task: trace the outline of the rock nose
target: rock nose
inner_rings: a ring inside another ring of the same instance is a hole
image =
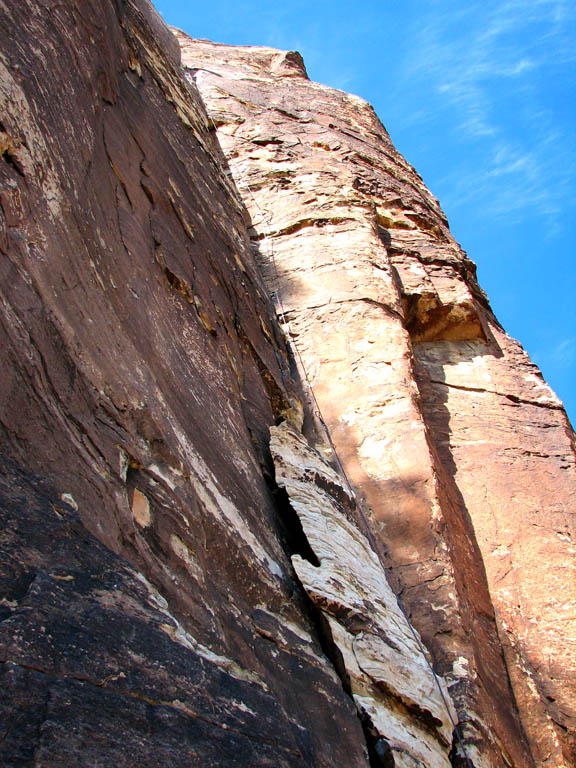
[[[284,77],[303,77],[309,80],[304,61],[300,53],[296,51],[288,51],[286,52],[279,52],[273,59],[271,63],[271,72],[277,76]]]

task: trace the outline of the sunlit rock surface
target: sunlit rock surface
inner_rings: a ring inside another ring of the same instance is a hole
[[[401,611],[376,553],[372,550],[364,532],[355,523],[355,501],[339,476],[293,427],[284,422],[280,427],[272,427],[271,449],[278,484],[286,489],[292,506],[296,511],[317,563],[296,554],[292,558],[296,572],[312,601],[327,617],[332,639],[341,658],[351,693],[365,719],[376,733],[375,740],[382,739],[390,750],[396,766],[422,764],[434,768],[450,766],[448,754],[452,745],[452,726],[455,716],[444,681],[434,675],[420,640]]]
[[[274,69],[279,53],[270,49],[223,46],[180,36],[184,65],[199,88],[253,222],[253,245],[270,290],[280,293],[282,318],[290,330],[345,469],[370,509],[373,529],[385,549],[392,579],[442,674],[447,677],[474,758],[494,765],[569,764],[574,760],[575,680],[574,436],[562,406],[519,345],[502,331],[476,281],[474,267],[451,236],[444,215],[418,175],[397,152],[371,107],[361,99],[308,81],[304,68],[288,77]]]
[[[572,763],[571,529],[573,455],[564,411],[523,352],[497,325],[474,278],[474,267],[453,242],[437,203],[394,148],[372,110],[362,100],[309,82],[300,55],[268,49],[235,49],[182,39],[183,50],[147,0],[71,0],[1,3],[0,103],[0,676],[1,766],[202,766],[379,767],[564,765]],[[411,630],[374,552],[374,542],[418,632]],[[331,440],[358,494],[354,499],[335,462]],[[466,755],[452,730],[458,721]]]

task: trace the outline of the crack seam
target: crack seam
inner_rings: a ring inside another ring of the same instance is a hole
[[[291,312],[301,312],[310,310],[321,309],[325,307],[343,305],[341,304],[364,302],[377,306],[385,310],[386,313],[402,322],[404,319],[400,313],[385,303],[369,297],[354,297],[352,298],[325,302],[317,305],[313,305],[286,310],[285,315],[289,316]],[[442,382],[432,382],[435,383],[444,383]]]
[[[464,391],[495,394],[500,397],[503,397],[515,403],[531,405],[552,410],[563,410],[562,406],[555,403],[545,403],[522,398],[512,394],[501,393],[497,391],[488,389],[459,385],[440,380],[430,378],[429,380],[431,384],[436,384]]]

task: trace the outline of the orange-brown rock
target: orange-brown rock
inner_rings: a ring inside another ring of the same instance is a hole
[[[502,331],[475,279],[475,268],[453,239],[437,202],[395,148],[370,106],[359,98],[310,82],[293,54],[284,54],[291,67],[282,70],[280,52],[262,48],[231,48],[181,36],[183,61],[200,90],[254,224],[253,242],[270,289],[281,296],[280,312],[296,346],[346,472],[367,503],[392,575],[410,614],[434,656],[437,668],[448,677],[465,733],[466,749],[476,765],[570,765],[574,762],[575,680],[574,436],[563,408],[519,345]]]
[[[244,211],[230,182],[196,90],[182,77],[176,41],[146,0],[72,0],[62,4],[12,1],[0,5],[3,53],[0,59],[0,343],[1,559],[0,580],[1,766],[271,766],[335,766],[343,754],[351,766],[367,766],[365,739],[356,711],[329,659],[309,603],[293,571],[290,556],[302,548],[288,509],[277,498],[267,446],[269,426],[298,406],[298,389],[289,372],[285,345],[248,243]]]
[[[354,768],[571,765],[574,747],[573,613],[573,435],[561,407],[521,348],[500,329],[474,276],[474,268],[453,240],[438,204],[394,147],[370,107],[360,99],[310,82],[298,53],[229,47],[179,37],[183,50],[147,0],[70,0],[66,3],[5,1],[0,8],[0,302],[0,764],[8,768],[77,766]],[[340,470],[333,445],[357,494]]]

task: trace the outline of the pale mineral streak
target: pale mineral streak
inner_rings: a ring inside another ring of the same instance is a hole
[[[277,427],[272,427],[270,447],[274,460],[277,483],[286,490],[313,551],[319,562],[318,567],[296,554],[292,558],[296,573],[314,604],[326,614],[333,639],[342,657],[352,694],[362,715],[389,745],[397,766],[427,765],[431,768],[447,768],[450,764],[448,754],[452,745],[452,724],[456,716],[444,681],[435,678],[418,636],[410,627],[387,581],[384,568],[362,532],[353,521],[355,501],[339,476],[291,425],[285,422]]]
[[[370,106],[356,97],[309,82],[301,56],[265,48],[232,48],[179,36],[182,49],[147,0],[4,0],[0,8],[0,329],[0,764],[23,768],[110,765],[222,768],[374,768],[438,766],[497,768],[574,764],[573,434],[560,404],[520,347],[498,326],[474,277],[474,267],[452,239],[438,203],[394,147]],[[380,552],[415,633],[399,607],[369,542]],[[276,429],[277,480],[270,452],[270,425],[293,423]],[[356,492],[339,476],[333,443]],[[451,720],[459,722],[466,756],[454,739]]]

